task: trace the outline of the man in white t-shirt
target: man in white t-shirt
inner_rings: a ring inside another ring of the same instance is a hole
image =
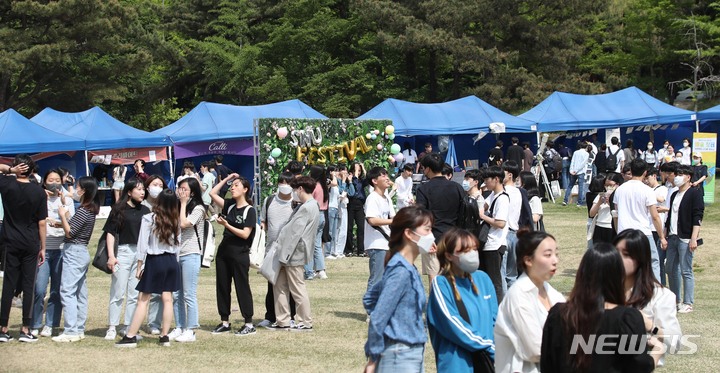
[[[488,168],[484,174],[484,182],[488,190],[492,191],[485,202],[484,212],[481,213],[480,218],[483,222],[490,225],[487,241],[480,253],[480,269],[487,273],[491,279],[495,288],[498,301],[500,303],[504,295],[503,288],[503,280],[501,272],[502,260],[504,254],[507,249],[507,244],[506,240],[509,227],[507,223],[509,214],[510,203],[510,199],[504,189],[503,182],[505,175],[504,171],[498,166],[493,166]]]
[[[397,200],[397,209],[399,210],[404,207],[411,205],[413,202],[412,190],[413,184],[411,177],[413,173],[413,166],[410,164],[405,164],[402,169],[401,175],[397,177],[394,183],[393,188],[396,192]]]
[[[608,157],[612,154],[616,156],[616,162],[615,172],[621,173],[623,167],[625,162],[624,152],[622,150],[619,145],[619,139],[616,137],[612,137],[611,141],[611,145],[608,146],[606,152],[606,157]]]
[[[613,197],[615,209],[612,217],[617,218],[616,226],[619,233],[627,229],[639,229],[647,236],[650,243],[652,267],[656,279],[660,282],[660,265],[658,251],[652,233],[651,224],[655,227],[662,250],[666,249],[667,243],[660,218],[656,207],[657,199],[653,190],[643,183],[647,173],[647,164],[644,160],[637,158],[630,162],[632,178],[616,189]]]
[[[365,213],[365,224],[364,247],[369,259],[369,268],[368,291],[381,280],[384,270],[384,261],[387,250],[390,233],[389,225],[392,223],[392,219],[395,215],[395,211],[390,200],[384,192],[390,187],[390,181],[387,171],[381,167],[374,167],[368,171],[366,179],[369,185],[374,189],[366,198],[364,207]]]

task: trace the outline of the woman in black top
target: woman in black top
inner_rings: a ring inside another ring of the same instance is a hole
[[[103,229],[107,234],[107,247],[113,247],[117,243],[118,250],[116,255],[114,250],[108,250],[108,268],[112,270],[108,316],[108,329],[105,336],[105,340],[115,340],[117,333],[116,328],[119,324],[123,303],[126,302],[124,324],[126,329],[130,324],[137,304],[138,294],[136,288],[138,280],[135,276],[137,264],[136,258],[138,238],[143,215],[150,213],[150,209],[142,203],[145,198],[146,191],[143,182],[136,178],[130,178],[125,184],[119,201],[114,205]]]
[[[691,178],[691,186],[696,188],[700,190],[702,196],[704,197],[704,183],[708,176],[708,167],[703,164],[702,158],[702,154],[699,152],[694,152],[692,155],[692,164],[693,174]]]
[[[217,223],[225,227],[222,241],[218,248],[216,259],[216,287],[217,305],[221,320],[220,324],[213,330],[213,335],[231,331],[229,320],[231,305],[231,282],[234,281],[239,305],[245,325],[235,333],[240,336],[255,334],[256,330],[252,323],[253,309],[253,302],[251,290],[249,284],[249,267],[250,263],[249,252],[254,236],[254,231],[257,221],[257,215],[254,207],[249,204],[251,200],[251,190],[249,181],[234,172],[214,186],[210,194],[213,201],[219,208]],[[231,182],[230,189],[232,199],[223,199],[219,194],[220,190],[227,182]]]
[[[662,347],[655,337],[648,338],[648,334],[653,332],[652,321],[643,315],[639,310],[625,306],[624,271],[622,257],[615,247],[606,243],[600,243],[585,252],[577,271],[575,284],[566,303],[558,303],[550,309],[544,328],[541,351],[541,371],[558,373],[567,372],[649,372],[653,371],[660,356],[659,352],[654,351],[648,355],[648,345]]]

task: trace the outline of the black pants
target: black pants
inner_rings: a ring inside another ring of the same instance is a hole
[[[274,298],[273,285],[268,281],[268,289],[267,294],[265,300],[266,312],[264,318],[269,321],[273,323],[277,321],[275,311]],[[291,319],[294,319],[296,314],[296,305],[293,297],[291,296],[289,300]]]
[[[216,260],[216,292],[218,312],[222,321],[229,321],[229,317],[231,312],[231,284],[234,280],[237,299],[240,307],[241,313],[246,323],[251,323],[253,315],[253,302],[251,290],[249,284],[249,253],[247,248],[243,248],[228,246],[221,243],[218,249],[218,254]]]
[[[501,254],[499,250],[494,250],[492,251],[481,251],[480,255],[480,269],[486,273],[490,277],[496,292],[498,304],[502,301],[504,295],[502,287],[501,267],[503,254]]]
[[[0,326],[8,326],[9,316],[13,298],[17,290],[21,290],[24,294],[22,310],[22,326],[30,326],[32,319],[32,311],[34,299],[34,289],[37,270],[38,258],[38,250],[21,249],[6,245],[5,260],[5,269],[2,293],[2,298],[0,301]]]
[[[345,254],[352,254],[353,248],[353,227],[357,225],[356,244],[356,252],[358,255],[364,253],[364,225],[365,219],[364,208],[361,203],[352,203],[355,201],[352,201],[348,206],[348,213],[347,236],[346,245],[344,251]]]

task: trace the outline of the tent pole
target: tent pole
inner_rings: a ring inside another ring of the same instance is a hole
[[[86,150],[84,151],[85,157],[85,163],[86,175],[84,176],[90,176],[89,165],[88,155],[88,151]]]
[[[697,133],[701,132],[699,130],[699,122],[700,122],[699,120],[695,120],[696,127],[695,132],[699,132]]]
[[[171,180],[175,181],[174,166],[174,162],[173,157],[174,155],[172,151],[172,147],[170,146],[167,147],[168,155],[168,160],[170,163],[170,172]],[[175,187],[177,188],[177,184]]]

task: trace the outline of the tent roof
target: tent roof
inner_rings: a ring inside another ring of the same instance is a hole
[[[720,105],[715,106],[702,111],[698,112],[698,119],[702,121],[720,120]]]
[[[518,117],[537,122],[540,132],[585,130],[603,128],[627,127],[639,125],[662,124],[691,121],[693,112],[675,107],[665,103],[649,95],[636,87],[630,87],[613,93],[594,95],[582,95],[559,92],[555,92],[533,108]]]
[[[480,130],[490,132],[489,124],[495,122],[501,122],[505,124],[507,132],[533,132],[534,122],[519,118],[506,113],[496,108],[475,96],[468,96],[463,98],[443,103],[416,103],[389,98],[356,119],[388,119],[392,120],[397,135],[440,135],[463,134],[477,134]]]
[[[73,113],[62,112],[49,108],[43,110],[32,118],[31,120],[47,128],[56,130],[69,135],[85,139],[85,150],[100,150],[124,148],[133,148],[159,146],[168,146],[170,143],[166,137],[146,132],[123,123],[108,114],[97,106],[85,111]]]
[[[253,131],[254,119],[265,118],[297,118],[326,119],[326,117],[301,101],[295,99],[271,104],[252,106],[240,106],[205,102],[201,102],[187,114],[174,123],[152,132],[169,136],[174,143],[183,143],[212,140],[248,138],[253,137]]]
[[[0,154],[12,154],[46,152],[76,150],[83,149],[84,143],[83,139],[65,135],[43,127],[29,120],[12,109],[8,109],[0,114]]]

